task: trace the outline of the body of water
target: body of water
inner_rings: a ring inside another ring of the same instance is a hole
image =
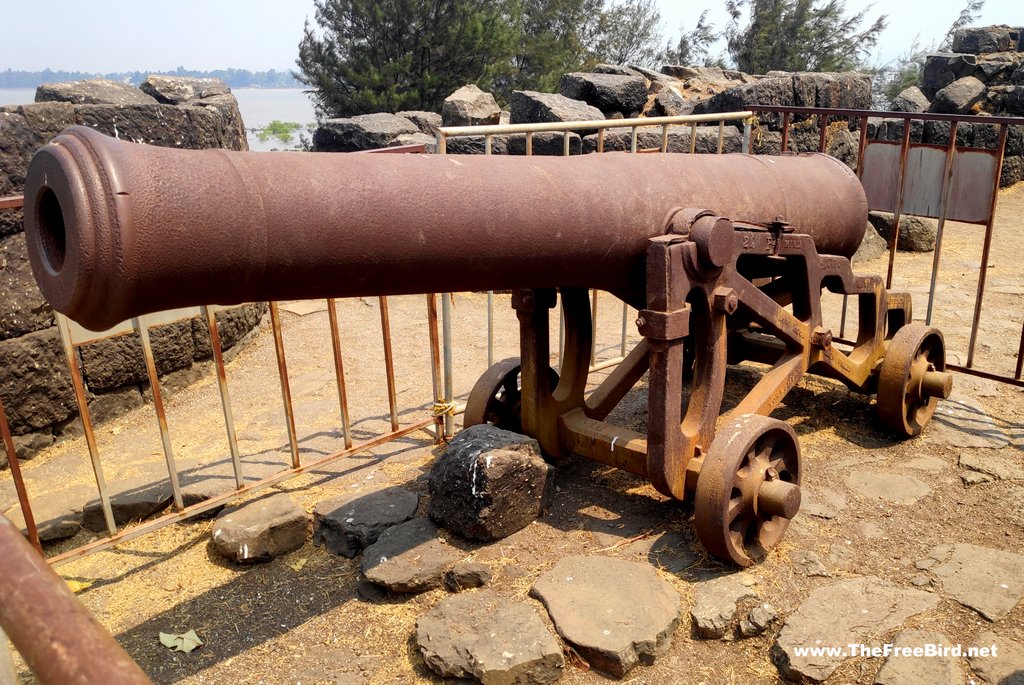
[[[244,123],[247,129],[264,127],[275,120],[298,123],[305,129],[307,125],[315,123],[315,116],[311,99],[300,89],[269,89],[244,88],[232,90],[237,99]],[[10,105],[27,104],[34,102],[35,88],[25,89],[0,89],[0,105]],[[262,143],[254,132],[247,131],[250,148],[254,150],[265,150],[292,147],[298,144],[298,135],[287,145],[274,138]],[[312,135],[307,132],[307,137]]]

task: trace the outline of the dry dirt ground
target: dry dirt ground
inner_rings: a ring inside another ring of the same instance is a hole
[[[416,619],[446,595],[442,589],[418,595],[359,595],[358,561],[335,557],[307,542],[301,549],[266,564],[244,567],[222,561],[211,548],[209,520],[178,524],[58,568],[83,601],[157,683],[390,683],[441,682],[425,668],[412,639]],[[1011,440],[1001,448],[958,447],[966,440],[955,427],[934,425],[919,439],[897,443],[875,426],[873,402],[827,380],[806,378],[774,415],[792,423],[802,441],[806,492],[813,497],[833,492],[846,503],[830,518],[799,514],[779,547],[754,571],[757,592],[786,618],[814,588],[854,575],[875,575],[906,588],[920,572],[913,564],[937,544],[957,541],[1024,554],[1024,482],[1002,480],[966,487],[957,462],[964,451],[1024,463],[1024,391],[957,375],[958,394],[944,408],[967,408]],[[652,563],[680,594],[685,615],[668,651],[650,667],[638,667],[624,678],[630,683],[775,683],[779,676],[768,655],[780,626],[757,638],[731,642],[693,638],[688,613],[697,581],[734,572],[704,555],[693,534],[688,506],[667,501],[639,479],[578,458],[555,470],[556,493],[541,519],[503,541],[482,546],[453,542],[494,571],[493,591],[522,600],[538,576],[567,554],[602,554]],[[342,448],[324,304],[296,303],[281,313],[303,459],[312,459]],[[265,325],[227,366],[246,473],[262,477],[288,461],[287,441],[271,334]],[[1005,373],[1011,371],[1024,309],[1024,272],[1018,238],[1024,217],[1024,187],[1002,192],[976,365]],[[438,451],[427,434],[416,433],[276,486],[308,510],[327,497],[400,485],[425,495],[430,467]],[[388,430],[387,406],[376,299],[339,302],[355,440]],[[217,468],[230,488],[226,441],[215,381],[210,376],[171,396],[167,410],[174,449],[182,469]],[[945,331],[952,357],[964,353],[981,250],[981,228],[952,224],[947,229],[936,321]],[[398,399],[403,425],[430,415],[431,379],[423,297],[391,298]],[[100,453],[114,488],[160,477],[164,459],[150,405],[99,428]],[[91,485],[84,440],[63,441],[24,466],[29,490],[39,508]],[[454,298],[456,393],[463,399],[486,363],[485,296],[467,293]],[[982,629],[1024,643],[1024,602],[993,624],[943,594],[938,608],[910,620],[907,625],[934,629],[965,645]],[[852,472],[914,474],[931,492],[911,506],[863,496],[847,485]],[[923,313],[932,254],[898,254],[896,287],[913,291],[916,312]],[[515,318],[505,296],[496,296],[496,360],[517,354]],[[617,356],[620,307],[606,296],[601,300],[599,356]],[[872,683],[882,660],[862,658],[845,661],[828,683]],[[609,420],[642,429],[646,413],[645,389],[639,386]],[[161,647],[157,633],[195,630],[206,644],[188,655]],[[728,402],[734,404],[764,369],[745,364],[730,371]],[[795,551],[816,552],[831,577],[805,577],[791,562]],[[608,679],[578,666],[567,666],[564,684],[600,683]],[[53,554],[90,541],[84,533],[46,550]],[[885,257],[857,266],[860,272],[884,273]],[[5,510],[12,500],[8,473],[0,485]]]

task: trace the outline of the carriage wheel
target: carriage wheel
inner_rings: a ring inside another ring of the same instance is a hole
[[[727,421],[713,441],[703,461],[697,483],[694,514],[697,535],[707,551],[719,559],[745,567],[761,561],[780,540],[800,506],[800,450],[796,435],[786,422],[759,415],[745,415]]]
[[[877,394],[877,408],[878,417],[883,426],[900,437],[912,437],[919,434],[932,417],[940,398],[948,398],[952,388],[952,376],[945,371],[945,352],[943,336],[939,330],[921,323],[914,323],[900,328],[890,342],[879,372]]]
[[[519,358],[509,358],[493,365],[478,379],[470,393],[464,415],[464,427],[482,424],[490,424],[502,429],[514,432],[522,432],[521,412],[522,408],[521,364]],[[550,385],[552,389],[558,384],[558,374],[550,368]]]

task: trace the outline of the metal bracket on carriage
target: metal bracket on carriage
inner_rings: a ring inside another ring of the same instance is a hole
[[[730,263],[734,255],[735,228],[733,222],[728,218],[719,215],[709,209],[679,208],[671,211],[665,227],[669,234],[686,237],[696,245],[701,266],[707,269],[715,270],[720,269]]]
[[[640,311],[636,323],[639,333],[649,340],[668,341],[680,340],[689,335],[689,325],[691,309],[688,304],[681,308],[667,312],[645,309]]]

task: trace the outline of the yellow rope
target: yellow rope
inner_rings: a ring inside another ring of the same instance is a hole
[[[451,403],[437,402],[435,401],[432,408],[432,415],[435,417],[446,416],[455,416],[457,409],[457,404],[453,402]]]

